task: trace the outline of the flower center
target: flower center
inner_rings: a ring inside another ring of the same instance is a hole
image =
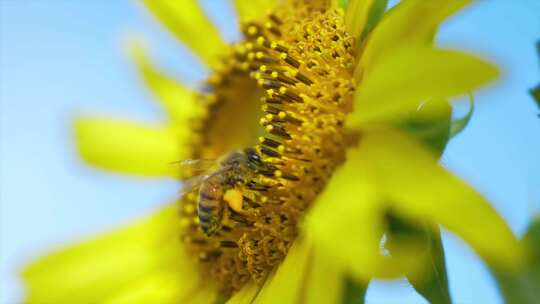
[[[227,191],[228,196],[219,199],[226,209],[219,230],[208,237],[201,228],[201,218],[197,211],[201,199],[198,191],[189,192],[181,198],[181,218],[183,229],[183,240],[188,250],[199,260],[203,273],[208,274],[216,281],[223,294],[230,294],[251,280],[262,283],[266,277],[284,258],[290,246],[298,234],[297,225],[305,212],[322,190],[335,168],[344,161],[348,138],[343,126],[346,115],[352,110],[354,41],[345,31],[340,10],[326,10],[299,2],[291,1],[280,6],[260,20],[243,25],[244,41],[232,46],[230,56],[223,59],[223,64],[208,81],[211,93],[203,98],[210,100],[207,119],[200,122],[199,132],[202,139],[197,146],[195,158],[216,157],[237,148],[253,147],[263,163],[249,179],[234,185],[234,191]]]

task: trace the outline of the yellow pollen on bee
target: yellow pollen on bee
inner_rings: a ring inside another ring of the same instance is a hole
[[[280,111],[278,114],[278,116],[280,119],[284,119],[287,115],[284,111]]]
[[[242,211],[243,201],[243,195],[241,191],[236,189],[230,189],[225,192],[223,198],[228,204],[230,208],[237,212],[241,212]]]
[[[281,177],[282,175],[282,171],[278,170],[277,169],[274,173],[274,176],[277,177]]]

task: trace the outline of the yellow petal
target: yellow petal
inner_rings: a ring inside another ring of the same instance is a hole
[[[195,277],[187,278],[185,273],[178,269],[171,268],[143,275],[141,279],[128,284],[122,289],[103,301],[104,304],[144,304],[149,303],[164,304],[171,303],[169,304],[183,303],[196,297],[198,292],[206,292],[212,294],[212,290],[198,290],[197,281]]]
[[[521,255],[519,243],[505,222],[482,196],[465,183],[438,165],[436,157],[405,135],[392,130],[369,132],[363,136],[360,144],[361,156],[364,162],[369,163],[372,168],[376,181],[382,188],[392,209],[404,216],[419,220],[427,220],[441,224],[461,237],[483,257],[489,262],[505,267],[516,266]]]
[[[277,0],[234,0],[235,7],[238,13],[241,24],[242,23],[248,22],[263,16],[277,4]]]
[[[370,11],[374,1],[372,0],[351,0],[348,5],[345,15],[345,26],[347,31],[352,37],[359,38],[362,33],[367,22]]]
[[[423,264],[427,253],[422,250],[422,243],[418,240],[410,240],[406,242],[392,243],[391,255],[381,254],[380,241],[386,229],[386,213],[390,210],[412,220],[441,224],[464,239],[481,255],[488,261],[507,267],[515,266],[520,262],[521,248],[506,224],[484,198],[458,179],[439,166],[435,157],[406,136],[394,131],[371,130],[363,134],[359,147],[348,150],[347,163],[338,169],[306,218],[303,228],[313,239],[319,250],[334,258],[335,264],[349,271],[359,279],[374,277],[393,277],[406,273],[415,277],[426,270]]]
[[[427,47],[416,47],[412,48],[404,48],[388,57],[377,65],[370,73],[365,75],[364,79],[357,90],[355,98],[355,111],[350,116],[349,127],[359,127],[363,124],[378,122],[389,119],[394,115],[414,110],[420,102],[433,99],[442,100],[466,93],[496,78],[498,74],[497,69],[492,65],[478,58],[462,53],[446,50],[434,49]]]
[[[384,216],[386,209],[383,193],[371,178],[369,164],[362,161],[360,150],[356,149],[349,151],[346,164],[335,172],[331,180],[307,217],[303,229],[311,236],[318,250],[333,258],[336,266],[347,270],[361,281],[374,277],[395,277],[418,268],[415,257],[416,253],[406,248],[399,257],[393,258],[381,255],[380,242],[385,230]]]
[[[344,278],[340,268],[337,267],[329,257],[320,252],[313,250],[312,242],[305,239],[297,239],[289,251],[282,265],[280,265],[275,273],[273,273],[259,292],[254,303],[289,303],[293,304],[300,303],[339,303],[342,296]],[[252,303],[248,301],[242,303]],[[252,294],[255,290],[251,289]]]
[[[146,52],[140,43],[130,43],[130,53],[144,81],[156,98],[165,109],[171,118],[179,127],[186,127],[191,119],[202,114],[203,108],[201,102],[197,98],[197,93],[187,88],[177,81],[158,69],[150,59]]]
[[[256,284],[252,282],[250,282],[239,291],[234,294],[226,303],[229,304],[239,304],[252,303],[255,298],[259,292],[261,288]]]
[[[98,118],[81,118],[76,120],[74,124],[77,146],[83,159],[89,163],[97,167],[118,172],[153,177],[177,176],[178,168],[171,163],[188,157],[189,148],[181,142],[187,135],[188,130],[177,130],[170,127],[154,127],[130,121]]]
[[[292,303],[299,303],[302,296],[302,286],[306,276],[306,271],[310,262],[311,257],[311,249],[307,243],[303,239],[298,239],[291,247],[284,262],[279,266],[276,272],[270,275],[270,277],[262,288],[254,303],[275,303],[277,302],[285,304]]]
[[[225,42],[223,41],[215,27],[207,17],[196,0],[170,1],[172,0],[143,0],[143,2],[150,11],[179,39],[190,48],[208,64],[212,66],[218,62],[219,57],[226,52],[228,48]]]
[[[217,294],[218,293],[213,290],[202,289],[198,289],[193,294],[186,297],[181,298],[180,301],[176,301],[175,303],[180,303],[199,304],[220,303],[222,303],[217,300]]]
[[[446,0],[407,0],[402,2],[388,13],[380,22],[373,31],[369,38],[357,68],[363,71],[370,70],[378,60],[382,60],[389,54],[403,46],[413,44],[422,44],[429,43],[436,32],[438,25],[448,17],[456,12],[473,0],[454,0],[450,1]]]
[[[157,291],[151,289],[159,285],[166,294],[160,295],[164,298],[171,294],[181,295],[192,291],[197,275],[190,262],[183,252],[178,238],[177,207],[173,203],[158,212],[127,227],[105,234],[71,247],[58,251],[35,262],[24,270],[23,277],[27,287],[27,303],[101,303],[122,291],[137,286],[141,288],[135,292],[149,296]]]
[[[303,297],[305,303],[340,303],[343,295],[345,279],[344,274],[340,267],[336,266],[332,257],[328,256],[323,252],[314,250],[310,266],[307,272],[307,281],[304,288],[305,293]]]

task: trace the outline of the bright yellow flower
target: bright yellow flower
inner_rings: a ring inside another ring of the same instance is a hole
[[[360,281],[373,277],[389,277],[422,272],[422,247],[412,241],[392,242],[391,255],[381,254],[380,241],[386,231],[388,210],[407,220],[440,224],[462,237],[485,259],[501,267],[513,268],[519,261],[520,247],[508,227],[484,198],[437,164],[437,157],[405,133],[391,129],[407,113],[416,110],[421,102],[429,101],[432,119],[449,111],[446,99],[464,94],[496,78],[498,70],[481,59],[457,51],[435,48],[431,42],[439,24],[471,1],[406,0],[386,14],[376,26],[371,22],[377,0],[351,0],[345,12],[335,1],[303,1],[235,0],[245,39],[228,47],[195,1],[144,0],[145,4],[173,34],[200,56],[214,72],[200,91],[185,87],[157,69],[139,45],[131,53],[145,81],[168,114],[168,120],[160,126],[148,126],[136,122],[84,117],[75,122],[78,146],[83,158],[92,165],[114,171],[143,176],[185,178],[195,175],[171,164],[179,160],[217,158],[238,148],[254,147],[264,164],[249,181],[234,186],[242,194],[240,210],[227,209],[220,232],[207,237],[200,228],[197,190],[187,191],[178,204],[173,204],[130,226],[51,255],[27,267],[28,303],[72,303],[76,302],[137,303],[209,303],[219,297],[231,303],[316,303],[336,303],[342,296],[344,276],[351,275]]]

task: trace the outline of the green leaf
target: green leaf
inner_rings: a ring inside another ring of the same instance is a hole
[[[452,121],[450,127],[450,138],[454,137],[463,131],[470,121],[472,117],[474,110],[474,97],[471,93],[470,96],[469,94],[470,98],[469,100],[470,106],[469,110],[465,116],[461,118]]]
[[[434,151],[440,156],[444,150],[450,137],[450,129],[452,109],[448,102],[435,101],[431,101],[425,103],[416,111],[409,114],[397,123],[397,127],[407,132],[423,143]]]
[[[535,88],[531,89],[530,93],[536,102],[537,105],[540,109],[540,85],[539,85]]]
[[[365,304],[365,297],[368,285],[368,282],[364,283],[360,283],[356,281],[349,277],[345,277],[345,289],[342,304]]]
[[[431,226],[426,223],[420,224],[405,221],[389,213],[388,215],[389,231],[387,245],[391,252],[392,241],[400,242],[416,240],[420,240],[424,247],[425,252],[427,252],[425,263],[426,267],[426,271],[422,276],[414,275],[406,275],[409,281],[416,291],[431,303],[438,304],[451,304],[445,260],[444,250],[441,239],[440,231],[437,226]]]
[[[538,107],[540,108],[540,84],[534,88],[529,91],[536,102]],[[537,43],[537,50],[539,59],[540,61],[540,39]]]
[[[395,216],[390,212],[388,216],[389,231],[388,238],[388,243],[391,248],[392,241],[419,239],[424,246],[427,253],[425,263],[428,267],[425,275],[420,278],[416,276],[407,276],[414,289],[431,303],[442,304],[452,304],[449,292],[447,274],[445,263],[445,257],[439,228],[430,226],[425,223],[420,225],[405,221]],[[441,156],[450,138],[452,108],[448,102],[433,101],[424,103],[417,111],[408,114],[397,126],[407,132]]]
[[[506,303],[509,304],[532,304],[537,303],[540,298],[540,218],[536,218],[530,225],[527,232],[522,241],[528,250],[528,256],[526,264],[520,272],[516,273],[507,273],[499,271],[492,267],[492,271],[496,279]]]
[[[386,10],[388,4],[388,0],[375,0],[371,7],[365,27],[360,40],[361,41],[372,31],[381,19],[383,16]]]

